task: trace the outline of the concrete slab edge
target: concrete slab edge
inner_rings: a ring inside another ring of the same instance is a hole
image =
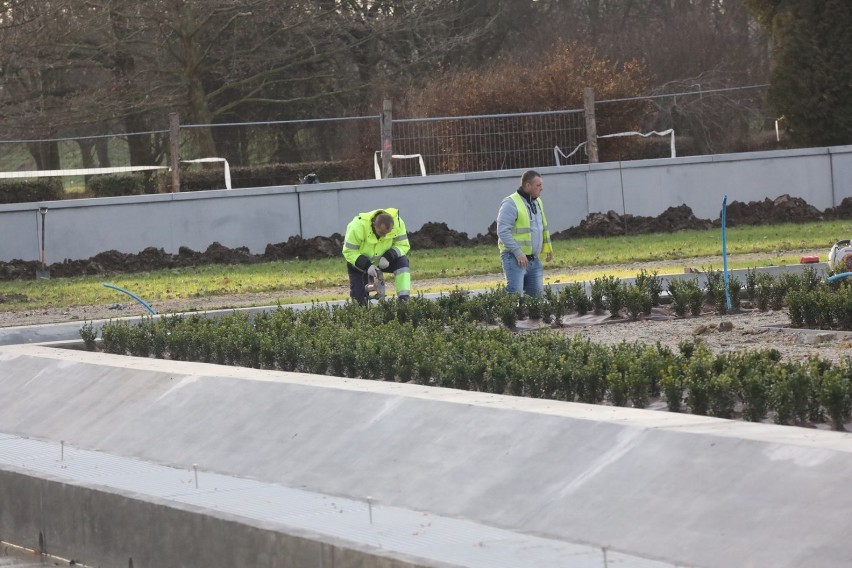
[[[70,364],[116,367],[135,370],[178,374],[197,377],[223,377],[254,381],[274,381],[328,389],[333,389],[390,396],[403,396],[425,400],[489,408],[504,409],[583,420],[611,423],[643,429],[660,429],[741,439],[776,444],[785,444],[852,453],[852,437],[848,433],[732,420],[689,414],[529,398],[409,384],[277,371],[224,366],[212,364],[133,357],[55,348],[42,345],[18,345],[14,346],[0,346],[0,362],[6,357],[20,356],[51,359]]]

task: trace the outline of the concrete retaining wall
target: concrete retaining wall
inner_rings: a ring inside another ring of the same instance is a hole
[[[48,205],[46,239],[47,263],[86,258],[110,249],[133,254],[151,246],[176,254],[181,245],[202,251],[215,241],[232,248],[246,246],[255,254],[262,253],[267,244],[284,242],[296,234],[307,238],[344,232],[346,224],[357,213],[383,207],[399,207],[410,230],[418,230],[425,222],[445,222],[450,228],[474,235],[485,232],[495,219],[500,200],[517,188],[521,169],[411,178],[140,196],[7,205],[0,205],[0,261],[39,259],[38,206]],[[725,193],[730,201],[750,202],[787,194],[802,198],[821,210],[837,205],[852,194],[852,146],[837,147],[539,168],[545,178],[544,198],[552,231],[560,231],[575,226],[590,213],[612,211],[655,217],[670,207],[686,203],[698,217],[716,219]]]
[[[35,477],[31,472],[0,470],[0,529],[4,541],[90,565],[118,568],[221,567],[416,568],[430,565],[393,558],[379,550],[360,550],[344,543],[329,542],[318,535],[301,536],[255,524],[245,518],[228,518],[213,511],[178,507],[172,502],[156,502],[149,498],[67,483],[61,480]]]
[[[595,546],[685,566],[838,566],[852,563],[852,548],[842,522],[852,514],[852,494],[848,490],[847,473],[852,467],[852,435],[799,428],[744,423],[697,416],[518,398],[368,381],[62,351],[38,346],[0,347],[1,432],[68,444],[76,447],[177,467],[196,462],[202,470],[361,500],[368,495],[383,505],[457,518],[528,535]]]

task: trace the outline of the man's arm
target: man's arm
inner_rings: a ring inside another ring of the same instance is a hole
[[[410,250],[410,245],[405,224],[401,217],[397,217],[395,220],[393,243],[392,247],[382,255],[388,262],[392,262],[396,259],[407,254]]]
[[[497,222],[497,231],[498,237],[505,247],[518,259],[520,264],[522,258],[526,262],[526,257],[513,237],[512,230],[517,219],[518,213],[516,205],[512,199],[507,199],[502,202],[498,213]]]
[[[370,259],[366,256],[360,253],[360,245],[364,239],[362,224],[354,220],[347,226],[343,246],[342,253],[346,261],[362,271],[366,271],[371,264]]]

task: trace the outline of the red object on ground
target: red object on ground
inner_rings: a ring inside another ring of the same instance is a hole
[[[800,258],[800,263],[804,264],[809,263],[818,263],[819,261],[819,257],[817,256],[804,256]]]

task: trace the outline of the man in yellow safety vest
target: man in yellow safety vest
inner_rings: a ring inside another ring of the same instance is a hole
[[[367,303],[367,293],[365,287],[368,282],[368,277],[377,278],[379,271],[393,274],[395,287],[398,299],[404,301],[408,300],[410,295],[410,265],[408,255],[410,246],[406,229],[397,209],[387,208],[357,215],[347,226],[342,253],[347,262],[351,298],[362,304]]]
[[[546,255],[546,262],[552,261],[552,246],[543,204],[540,197],[543,187],[541,175],[533,170],[528,170],[522,175],[520,188],[513,194],[503,199],[498,213],[497,222],[498,245],[501,255],[501,261],[506,281],[506,290],[513,293],[540,296],[543,292],[543,268],[540,254]]]

